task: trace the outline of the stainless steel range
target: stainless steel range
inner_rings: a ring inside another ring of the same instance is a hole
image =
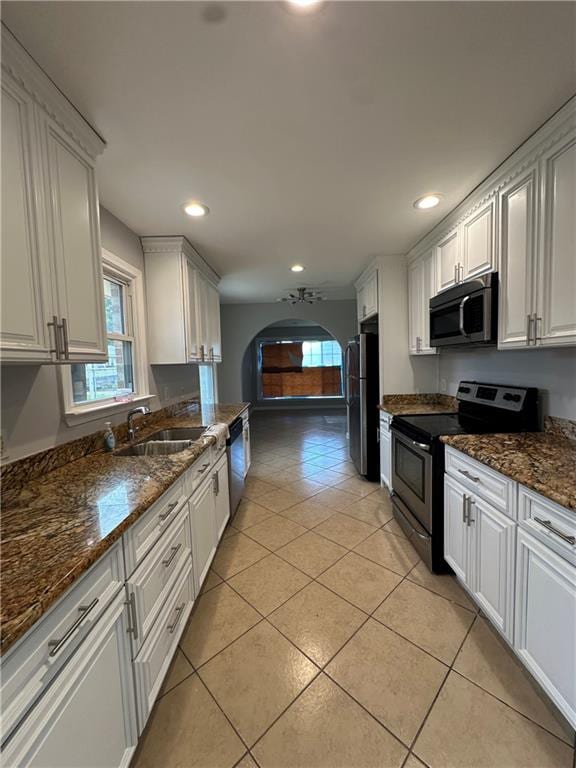
[[[462,381],[457,391],[458,411],[453,413],[397,416],[392,419],[392,500],[396,519],[430,569],[436,573],[450,570],[443,558],[443,505],[444,446],[439,437],[446,435],[539,431],[538,389]]]

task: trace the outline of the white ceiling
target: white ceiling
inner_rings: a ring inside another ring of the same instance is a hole
[[[227,301],[267,301],[298,285],[321,286],[328,298],[351,296],[350,284],[373,255],[404,253],[576,90],[575,4],[571,2],[329,2],[316,14],[296,15],[281,2],[3,2],[3,20],[109,144],[98,166],[102,204],[139,234],[185,234],[223,277],[222,290]],[[421,213],[412,208],[413,199],[435,189],[446,194],[441,207]],[[181,204],[192,197],[204,201],[212,211],[204,221],[185,217]],[[307,270],[298,277],[287,270],[294,261],[303,263]]]

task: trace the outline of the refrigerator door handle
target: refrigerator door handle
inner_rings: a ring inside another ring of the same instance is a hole
[[[360,447],[360,460],[361,468],[360,473],[364,476],[367,472],[367,449],[368,435],[367,412],[367,383],[366,379],[360,379],[360,420],[361,424]]]
[[[349,367],[349,362],[350,348],[347,344],[345,351],[345,362],[344,366],[345,370],[345,398],[346,404],[348,407],[350,403],[349,392],[349,374],[350,376]]]

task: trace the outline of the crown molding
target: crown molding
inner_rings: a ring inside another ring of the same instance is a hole
[[[144,254],[154,254],[158,255],[167,254],[182,254],[186,256],[210,282],[217,286],[221,280],[220,276],[208,263],[192,245],[185,236],[142,236],[140,239]]]
[[[106,143],[22,46],[8,28],[2,23],[1,37],[2,45],[2,72],[10,76],[33,100],[40,108],[50,116],[71,139],[89,156],[93,159],[104,151]]]

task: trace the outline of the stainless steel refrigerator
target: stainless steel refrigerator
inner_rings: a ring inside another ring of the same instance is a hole
[[[362,333],[349,341],[345,355],[346,399],[348,418],[349,449],[350,457],[360,474],[372,480],[379,480],[379,447],[378,442],[379,416],[378,412],[379,390],[378,338],[376,334]]]

